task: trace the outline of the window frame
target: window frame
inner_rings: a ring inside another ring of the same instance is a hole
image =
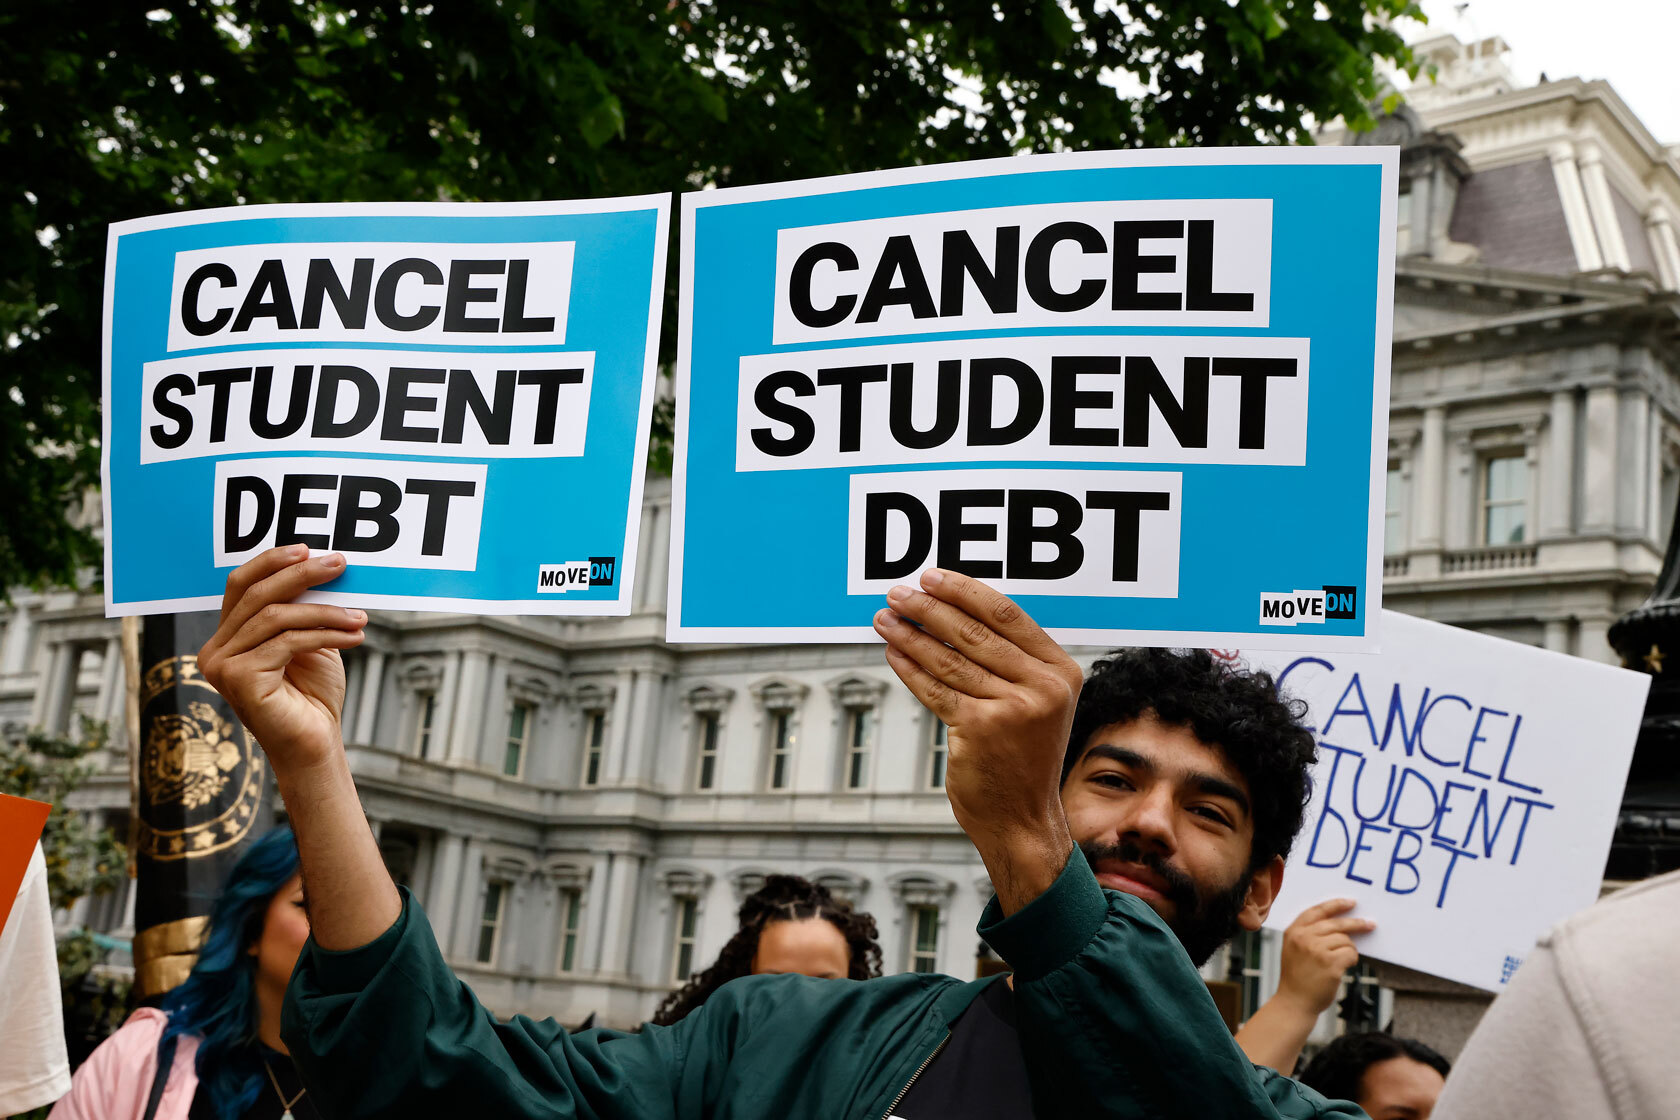
[[[849,705],[844,709],[843,736],[844,751],[842,759],[842,788],[847,792],[867,791],[870,785],[875,724],[875,710],[872,706]]]
[[[939,972],[938,961],[941,916],[940,907],[933,903],[907,903],[906,912],[906,972],[935,973]],[[924,950],[921,939],[924,919],[931,928],[931,946]]]
[[[1531,524],[1533,512],[1530,508],[1531,465],[1526,451],[1519,448],[1487,452],[1480,456],[1478,466],[1477,507],[1477,531],[1479,544],[1483,547],[1494,548],[1517,547],[1531,542]],[[1490,496],[1496,463],[1514,462],[1520,465],[1521,471],[1518,481],[1518,495],[1514,497],[1495,499]],[[1516,540],[1492,540],[1490,519],[1494,510],[1517,509],[1521,516],[1521,537]]]
[[[778,708],[767,712],[768,720],[764,788],[770,792],[783,792],[791,788],[793,747],[795,738],[794,727],[794,714],[791,708]]]
[[[508,729],[503,741],[504,751],[499,773],[503,776],[518,779],[522,778],[534,726],[539,716],[539,707],[535,702],[524,700],[515,700],[510,703],[508,711]],[[521,733],[516,743],[512,727],[514,715],[522,712]],[[507,767],[509,751],[515,751],[516,767],[510,772]]]
[[[504,879],[486,879],[484,903],[481,907],[478,925],[478,938],[473,957],[474,963],[493,969],[497,967],[502,932],[506,915],[507,898],[513,885]],[[493,895],[495,899],[495,914],[491,917],[489,902]],[[489,939],[489,957],[484,957],[486,935]]]
[[[712,792],[716,790],[719,771],[722,728],[722,713],[714,710],[704,710],[695,712],[696,722],[694,737],[694,764],[692,789],[697,792]]]
[[[577,972],[578,952],[581,941],[581,911],[583,903],[583,893],[581,887],[563,887],[558,891],[563,911],[558,920],[559,943],[556,961],[556,972],[560,975],[571,975]]]
[[[435,734],[433,723],[436,712],[437,693],[436,689],[419,690],[416,694],[419,707],[413,744],[415,757],[424,760],[430,760],[429,749]]]
[[[930,726],[926,756],[926,765],[923,769],[924,790],[943,790],[948,763],[948,727],[937,716],[930,713]]]
[[[674,985],[687,983],[694,974],[694,962],[697,949],[699,900],[695,896],[681,895],[674,899],[675,905],[672,924],[671,958],[669,982]],[[683,966],[685,948],[688,954],[686,971]]]
[[[598,789],[603,768],[605,747],[605,732],[607,713],[605,709],[591,708],[584,711],[584,723],[581,750],[579,781],[580,788]]]

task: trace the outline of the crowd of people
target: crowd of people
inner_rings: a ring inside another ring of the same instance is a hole
[[[267,751],[292,821],[242,855],[216,903],[192,976],[157,1008],[141,1009],[80,1068],[52,1116],[130,1120],[434,1116],[654,1118],[1232,1116],[1400,1119],[1501,1115],[1656,1116],[1668,1099],[1650,1087],[1673,1077],[1661,1039],[1674,1037],[1673,1002],[1639,1022],[1670,1032],[1642,1042],[1617,1025],[1627,970],[1582,948],[1609,938],[1588,914],[1545,941],[1466,1049],[1458,1071],[1426,1043],[1382,1032],[1345,1034],[1299,1061],[1371,927],[1344,898],[1305,911],[1285,932],[1279,990],[1232,1037],[1197,970],[1229,938],[1266,920],[1308,801],[1314,739],[1272,679],[1195,650],[1119,650],[1084,673],[1021,609],[981,582],[937,570],[891,593],[876,621],[893,672],[948,728],[947,796],[995,886],[978,931],[1010,972],[970,982],[918,972],[883,977],[875,920],[800,877],[774,874],[740,906],[738,932],[639,1030],[568,1030],[556,1022],[492,1016],[442,959],[421,906],[386,873],[348,773],[338,724],[345,683],[337,651],[359,643],[365,614],[295,601],[303,590],[341,574],[343,561],[293,548],[266,552],[231,576],[221,626],[199,663]],[[1635,906],[1664,946],[1674,884],[1657,879],[1623,907]]]

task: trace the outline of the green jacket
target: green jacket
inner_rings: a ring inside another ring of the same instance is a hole
[[[363,948],[337,953],[306,944],[286,996],[282,1034],[322,1114],[339,1118],[451,1116],[474,1120],[577,1118],[611,1120],[883,1120],[986,983],[907,973],[865,982],[782,976],[747,977],[728,984],[678,1024],[633,1034],[601,1029],[571,1034],[553,1020],[495,1019],[443,962],[420,907],[405,897],[404,913],[387,933]],[[994,898],[981,918],[980,933],[1014,969],[1018,1025],[1038,1120],[1067,1118],[1364,1117],[1353,1104],[1334,1103],[1243,1057],[1179,942],[1148,906],[1128,895],[1104,891],[1077,853],[1049,891],[1006,919]]]

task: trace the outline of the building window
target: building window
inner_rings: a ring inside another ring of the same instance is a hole
[[[1396,464],[1390,464],[1387,469],[1386,480],[1384,534],[1384,553],[1390,555],[1405,552],[1402,517],[1404,497],[1404,480],[1401,468]]]
[[[582,895],[580,890],[569,888],[560,890],[560,944],[558,971],[562,973],[570,973],[575,970]]]
[[[792,713],[784,710],[770,713],[766,784],[770,790],[782,790],[788,788],[790,776],[792,737]]]
[[[1526,539],[1526,523],[1528,488],[1528,471],[1526,458],[1520,454],[1491,457],[1484,460],[1481,493],[1481,509],[1482,543],[1491,546],[1523,543]]]
[[[697,752],[695,778],[696,789],[704,791],[712,789],[715,783],[718,756],[719,722],[720,718],[718,712],[702,712],[697,715],[699,721],[696,739]]]
[[[475,957],[476,962],[494,966],[495,962],[498,934],[502,919],[507,885],[500,881],[493,880],[487,883]]]
[[[689,896],[676,899],[675,933],[672,958],[673,962],[672,980],[677,983],[687,982],[691,974],[695,950],[698,900]]]
[[[1257,1011],[1260,1006],[1263,974],[1262,965],[1263,939],[1260,931],[1241,931],[1229,942],[1229,968],[1228,979],[1239,985],[1241,996],[1238,1022],[1244,1022]]]
[[[845,789],[856,790],[865,788],[868,782],[871,727],[871,708],[849,708],[845,714]]]
[[[436,703],[436,694],[432,692],[419,693],[420,713],[416,739],[416,755],[422,759],[429,758],[433,737],[433,727]]]
[[[948,756],[948,729],[940,719],[932,718],[931,738],[928,756],[927,785],[929,789],[944,789],[946,768]]]
[[[536,705],[517,701],[511,708],[504,752],[502,771],[504,775],[517,777],[521,774],[529,736],[536,719]]]
[[[939,912],[937,907],[929,905],[913,905],[908,908],[910,938],[907,970],[913,972],[931,973],[937,971]]]
[[[1395,247],[1397,255],[1404,255],[1411,249],[1411,229],[1413,222],[1412,194],[1408,189],[1403,189],[1398,193],[1396,214],[1397,222]]]
[[[604,730],[606,715],[605,711],[592,711],[585,714],[585,731],[584,760],[581,778],[581,784],[586,787],[593,787],[599,784],[604,743]]]

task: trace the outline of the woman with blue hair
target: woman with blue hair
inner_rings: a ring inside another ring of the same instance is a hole
[[[309,1099],[280,1038],[280,1014],[285,989],[308,933],[297,850],[291,828],[282,826],[261,837],[237,860],[212,908],[204,941],[188,979],[164,998],[160,1009],[142,1008],[96,1050],[74,1075],[71,1091],[55,1105],[50,1120],[312,1120],[320,1115]]]

